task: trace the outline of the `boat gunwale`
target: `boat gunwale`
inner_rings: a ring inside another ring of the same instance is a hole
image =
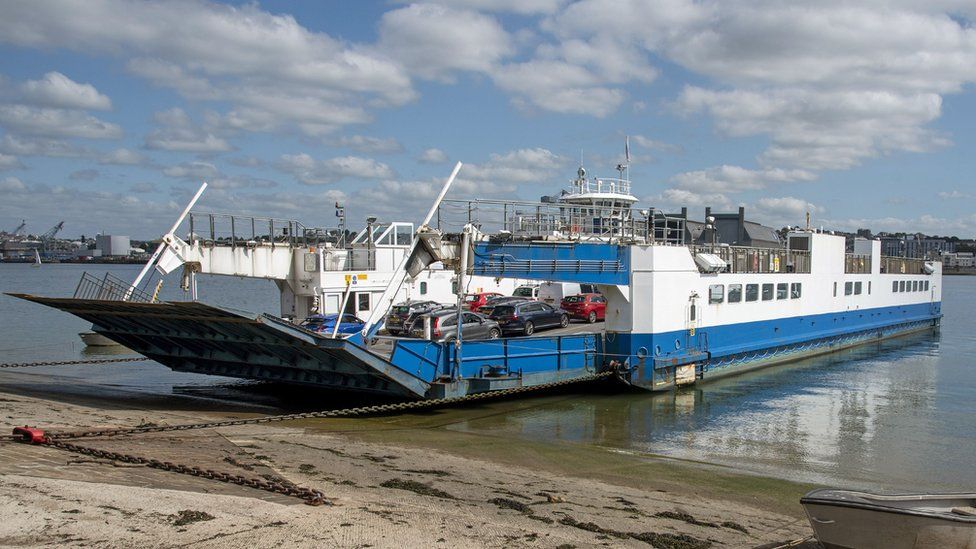
[[[949,511],[942,512],[922,510],[910,507],[897,507],[863,501],[856,501],[836,499],[816,495],[823,493],[834,493],[893,501],[923,502],[936,500],[963,499],[976,500],[976,493],[915,494],[874,494],[863,492],[829,489],[819,489],[808,493],[799,499],[809,517],[810,513],[809,505],[820,505],[867,510],[871,511],[936,519],[969,524],[976,524],[976,516],[971,516],[956,514]]]

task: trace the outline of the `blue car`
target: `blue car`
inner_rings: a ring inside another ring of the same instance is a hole
[[[300,325],[306,329],[325,335],[331,335],[335,328],[335,324],[339,315],[333,313],[323,315],[321,314],[313,315],[305,319]],[[342,314],[339,323],[338,334],[352,334],[361,331],[365,322],[352,314]]]

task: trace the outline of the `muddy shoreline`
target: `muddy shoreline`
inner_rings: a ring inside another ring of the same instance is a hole
[[[159,547],[193,546],[480,547],[753,547],[807,537],[810,532],[796,499],[809,487],[713,466],[573,444],[547,444],[437,428],[460,414],[489,413],[476,408],[462,411],[440,410],[404,416],[294,422],[84,441],[93,447],[189,464],[229,473],[280,479],[324,492],[330,504],[313,508],[293,498],[230,484],[10,442],[0,443],[0,509],[7,519],[0,524],[0,546],[131,545]],[[0,390],[0,414],[6,427],[30,422],[54,430],[98,426],[133,426],[144,422],[175,423],[263,415],[253,407],[194,402],[191,398],[167,409],[165,400],[123,394],[106,402],[80,395],[58,398],[54,389],[21,392],[6,384]]]

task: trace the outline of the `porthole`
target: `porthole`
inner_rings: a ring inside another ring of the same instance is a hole
[[[637,358],[641,359],[645,358],[648,354],[648,351],[646,347],[640,347],[636,352],[636,354]]]
[[[676,350],[681,348],[681,345],[680,340],[676,339],[675,338],[674,345],[674,346]]]

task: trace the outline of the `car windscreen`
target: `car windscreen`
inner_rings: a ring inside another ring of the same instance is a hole
[[[398,315],[409,314],[410,310],[410,306],[404,305],[400,306],[394,306],[393,309],[393,313]]]
[[[526,297],[533,297],[533,288],[529,287],[519,287],[513,292],[513,296]]]
[[[494,308],[492,312],[492,316],[513,316],[515,311],[515,307],[508,305],[501,305]]]

